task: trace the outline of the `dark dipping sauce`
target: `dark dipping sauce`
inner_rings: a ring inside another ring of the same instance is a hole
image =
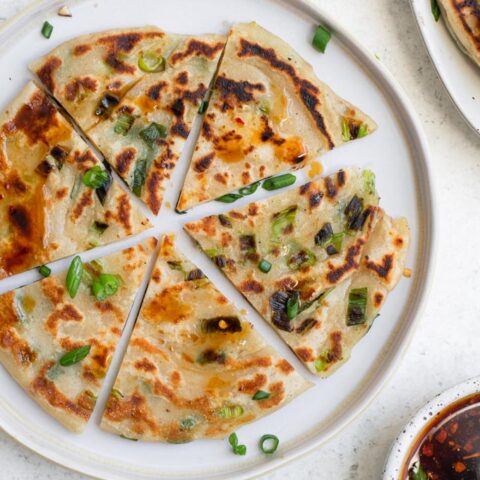
[[[453,403],[436,415],[424,428],[413,445],[408,461],[404,467],[401,477],[402,480],[480,480],[480,392]]]

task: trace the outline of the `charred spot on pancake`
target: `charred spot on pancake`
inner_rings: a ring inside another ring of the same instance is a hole
[[[341,360],[342,358],[342,332],[340,331],[335,331],[330,334],[331,348],[330,353],[331,351],[331,360],[332,362]]]
[[[285,359],[280,359],[275,366],[283,373],[287,375],[293,372],[294,370],[293,366]]]
[[[115,163],[118,173],[122,176],[128,172],[130,168],[136,157],[136,149],[132,147],[127,147],[119,152],[115,157]]]
[[[26,208],[22,205],[11,205],[8,209],[8,215],[10,224],[24,236],[29,237],[32,233],[32,222],[29,213]]]
[[[311,362],[315,360],[315,356],[313,350],[309,347],[296,347],[294,351],[301,360],[305,362]]]
[[[309,331],[318,324],[318,321],[313,318],[306,318],[306,319],[302,321],[300,325],[296,327],[295,332],[299,334],[304,334]]]
[[[247,81],[237,81],[227,78],[224,74],[217,77],[215,84],[215,88],[219,91],[221,98],[226,99],[231,96],[235,97],[238,102],[246,102],[255,100],[253,94],[255,91],[264,92],[265,88],[263,84],[259,83],[251,83]]]
[[[315,192],[312,192],[309,197],[309,204],[312,209],[317,207],[320,205],[322,197],[323,197],[323,192],[319,191]]]
[[[179,120],[177,120],[173,126],[172,125],[171,132],[172,134],[177,135],[185,139],[188,137],[190,131],[189,130],[187,126],[183,121]]]
[[[175,81],[179,84],[181,85],[185,85],[188,84],[188,72],[186,71],[182,71],[175,77]]]
[[[98,161],[91,150],[87,148],[84,152],[74,151],[74,161],[77,165],[80,170],[84,172],[98,164]]]
[[[55,108],[43,92],[36,91],[32,96],[27,103],[23,104],[16,114],[14,118],[8,125],[8,130],[13,132],[20,131],[26,136],[30,144],[34,144],[40,142],[47,144],[49,143],[49,136],[54,128],[59,127],[57,112]]]
[[[345,274],[352,270],[356,269],[359,265],[356,259],[360,254],[363,246],[365,242],[361,239],[358,239],[356,243],[348,248],[343,264],[336,268],[330,264],[328,265],[330,270],[326,275],[327,281],[333,284],[337,283]]]
[[[60,145],[55,145],[50,151],[50,155],[58,162],[63,165],[63,163],[68,156],[69,155],[69,151],[64,147]]]
[[[92,46],[88,44],[82,44],[75,46],[73,50],[73,55],[76,56],[80,56],[86,53],[92,49]]]
[[[160,98],[160,92],[168,86],[166,82],[165,81],[161,81],[156,84],[151,86],[147,89],[146,94],[149,98],[156,101]]]
[[[41,176],[46,178],[54,168],[52,164],[46,159],[45,159],[36,167],[35,172]]]
[[[368,269],[373,271],[380,277],[384,279],[388,279],[389,274],[393,268],[393,254],[387,254],[383,256],[383,257],[380,263],[376,263],[370,260],[368,256],[365,257],[365,265]]]
[[[343,170],[339,170],[337,174],[337,183],[340,187],[345,185],[346,177],[345,173]]]
[[[258,213],[259,208],[257,204],[255,203],[251,203],[248,207],[248,215],[251,216],[256,216]]]
[[[65,85],[65,98],[69,101],[82,100],[86,90],[93,92],[95,92],[97,88],[97,81],[92,78],[87,76],[73,79]]]
[[[207,333],[236,333],[242,331],[242,326],[240,321],[238,317],[232,316],[221,316],[213,318],[201,320],[201,328],[202,332]]]
[[[227,181],[228,175],[225,173],[216,173],[214,176],[214,180],[224,185],[227,185]]]
[[[221,365],[225,364],[226,357],[226,353],[222,351],[218,351],[212,348],[208,348],[200,353],[198,357],[197,356],[197,361],[200,365],[216,363]]]
[[[384,296],[383,295],[381,292],[376,292],[374,295],[374,304],[377,308],[382,304]]]
[[[58,200],[62,200],[67,197],[69,193],[69,189],[67,187],[63,187],[63,188],[58,189],[55,194],[55,195]]]
[[[137,370],[141,370],[145,372],[154,372],[158,369],[157,368],[154,364],[145,357],[144,358],[136,361],[134,365]]]
[[[194,164],[194,170],[199,173],[203,173],[204,172],[210,167],[215,156],[214,152],[204,156],[197,160]]]
[[[148,194],[148,198],[147,202],[150,208],[154,214],[158,213],[161,207],[161,187],[163,176],[158,172],[153,171],[149,176],[146,183],[146,187]]]
[[[185,111],[185,106],[182,99],[180,98],[174,101],[170,107],[171,110],[175,116],[179,117],[183,116],[183,115]]]
[[[203,137],[207,139],[207,140],[211,140],[213,136],[212,131],[210,124],[207,120],[206,120],[205,119],[202,125],[202,133]]]
[[[182,93],[182,98],[188,101],[194,105],[198,105],[203,98],[204,98],[207,91],[207,88],[202,84],[201,84],[194,90],[183,90]]]
[[[396,237],[394,241],[394,245],[399,248],[400,248],[404,245],[404,241],[402,237]]]
[[[338,192],[338,190],[337,186],[334,182],[330,177],[325,177],[324,181],[327,197],[331,199],[335,198]]]
[[[93,191],[95,191],[91,189],[87,189],[89,190],[84,191],[75,205],[72,211],[71,215],[71,219],[74,223],[81,217],[85,209],[89,206],[93,205],[94,201],[93,200]]]
[[[263,285],[259,282],[253,279],[245,279],[240,285],[240,290],[245,293],[251,293],[258,294],[263,293],[264,289]]]
[[[313,183],[309,182],[299,187],[299,192],[302,196],[303,195],[309,191],[310,187],[312,184]]]
[[[36,73],[40,80],[50,92],[55,92],[55,83],[53,77],[54,72],[63,64],[60,58],[53,56],[48,58],[41,68],[36,71]]]
[[[129,53],[142,39],[142,34],[133,32],[128,33],[116,34],[99,38],[98,43],[102,45],[106,45],[112,52],[120,52],[118,51]]]
[[[19,365],[27,367],[31,365],[37,358],[37,353],[32,349],[28,343],[17,336],[14,329],[8,328],[2,329],[0,331],[0,346],[4,349],[8,349],[12,352],[12,356]]]
[[[256,374],[253,378],[249,379],[242,380],[238,382],[238,391],[249,395],[253,395],[259,390],[266,385],[267,381],[267,376],[263,374]]]
[[[211,45],[205,42],[195,39],[191,39],[188,43],[186,50],[177,52],[173,54],[170,60],[172,64],[174,64],[182,60],[191,56],[202,56],[211,59],[221,50],[225,47],[223,42],[219,42],[215,44]]]

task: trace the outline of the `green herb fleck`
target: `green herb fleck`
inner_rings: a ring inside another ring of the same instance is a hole
[[[51,37],[53,30],[53,25],[52,25],[47,21],[46,20],[43,24],[41,31],[41,34],[47,39],[49,39]]]
[[[49,277],[51,273],[51,269],[48,267],[44,265],[43,265],[38,268],[39,273],[44,277]]]
[[[331,33],[328,29],[321,25],[315,30],[314,38],[313,36],[312,44],[316,49],[322,53],[325,53],[326,48],[331,38]]]
[[[59,359],[59,364],[64,367],[70,366],[80,362],[86,358],[90,352],[92,346],[88,345],[84,345],[84,346],[77,348],[66,353]]]

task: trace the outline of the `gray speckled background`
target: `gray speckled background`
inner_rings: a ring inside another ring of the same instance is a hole
[[[432,168],[437,185],[439,221],[438,229],[439,241],[438,265],[433,288],[426,311],[406,356],[386,387],[362,415],[327,445],[267,476],[262,480],[302,480],[306,479],[365,480],[379,479],[390,444],[402,426],[418,408],[437,393],[471,376],[480,374],[480,352],[477,345],[480,334],[480,296],[478,292],[480,268],[479,242],[480,176],[480,138],[463,122],[433,69],[419,34],[407,0],[316,0],[317,4],[334,16],[346,27],[389,68],[411,98],[426,132],[432,153]],[[4,433],[0,431],[0,480],[79,480],[85,477],[52,464],[18,444]],[[7,18],[27,4],[29,0],[0,0],[0,18]]]

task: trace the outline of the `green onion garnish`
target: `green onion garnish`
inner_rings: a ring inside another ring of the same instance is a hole
[[[66,278],[66,286],[68,291],[71,298],[75,297],[79,287],[83,274],[84,268],[80,256],[76,256],[72,261],[69,268]]]
[[[439,6],[437,2],[437,0],[431,0],[431,7],[432,15],[437,23],[441,15],[441,11]]]
[[[59,359],[59,364],[64,367],[70,366],[80,362],[81,361],[86,358],[90,351],[91,347],[90,345],[84,345],[84,346],[77,348],[66,353]]]
[[[85,172],[82,178],[83,184],[91,188],[96,189],[100,188],[109,181],[110,177],[109,172],[100,166],[96,165]]]
[[[238,442],[238,438],[235,432],[229,435],[229,442],[232,448],[233,453],[236,455],[245,455],[248,448],[244,445],[239,445]]]
[[[281,243],[282,236],[286,229],[293,230],[293,226],[296,216],[297,208],[296,204],[283,210],[273,215],[273,219],[271,227],[271,243]]]
[[[271,270],[272,266],[272,264],[268,261],[264,259],[263,259],[259,262],[258,266],[259,270],[263,272],[263,273],[267,273]]]
[[[292,293],[292,294],[289,298],[286,305],[287,315],[288,319],[290,320],[294,319],[297,315],[299,311],[299,293],[296,291]]]
[[[320,52],[325,53],[326,48],[331,38],[331,32],[323,26],[319,25],[316,30],[312,42],[313,46]]]
[[[270,398],[271,394],[268,392],[262,390],[258,390],[253,396],[252,399],[255,400],[262,400]]]
[[[51,269],[48,267],[44,265],[43,265],[38,268],[39,273],[44,277],[49,277],[51,273]]]
[[[259,442],[259,446],[263,453],[267,454],[268,455],[272,454],[277,450],[279,443],[279,438],[272,434],[266,434],[261,437]]]
[[[98,221],[94,221],[91,228],[93,231],[99,235],[102,235],[109,226],[107,223],[102,222]]]
[[[204,114],[206,111],[208,107],[209,103],[207,100],[203,100],[201,103],[199,108],[198,111],[199,114]]]
[[[239,194],[241,194],[243,196],[251,195],[251,194],[255,193],[258,188],[260,184],[260,182],[256,182],[252,184],[243,188],[239,189]]]
[[[163,125],[159,124],[153,121],[149,126],[139,132],[139,134],[142,139],[148,146],[152,147],[156,141],[162,138],[166,138],[167,134],[167,128]]]
[[[138,65],[141,70],[148,73],[152,73],[166,70],[165,69],[165,64],[166,66],[165,58],[152,52],[146,52],[141,54],[138,61]]]
[[[232,418],[237,418],[244,414],[244,408],[239,405],[234,405],[232,406],[225,406],[221,408],[218,412],[218,415],[225,419]]]
[[[362,123],[358,129],[357,135],[356,137],[357,139],[362,138],[368,135],[368,124],[364,124],[366,123],[363,124]]]
[[[351,134],[348,122],[344,119],[342,119],[342,125],[341,123],[342,133],[342,140],[345,142],[347,142],[351,140]]]
[[[106,274],[102,273],[93,281],[91,288],[93,294],[97,300],[102,301],[106,298],[115,294],[122,283],[121,278],[117,275],[110,274]]]
[[[142,189],[146,179],[147,171],[147,160],[143,158],[137,160],[134,169],[133,182],[131,187],[132,191],[137,197],[141,196]]]
[[[314,361],[314,366],[317,372],[321,372],[327,369],[329,362],[330,364],[329,360],[330,352],[327,351],[323,353]]]
[[[41,34],[47,39],[48,39],[51,37],[53,30],[53,26],[47,21],[45,21],[43,25],[41,30]]]
[[[112,388],[111,392],[111,396],[118,399],[123,398],[124,398],[124,396],[121,391],[115,388]]]
[[[276,190],[282,188],[289,186],[295,183],[296,179],[295,175],[288,173],[283,175],[282,175],[268,179],[264,181],[262,186],[265,190],[270,191]]]
[[[241,198],[242,198],[242,195],[233,193],[230,193],[217,198],[216,201],[224,203],[232,203]]]
[[[125,114],[121,114],[118,118],[114,127],[114,132],[121,135],[125,136],[128,133],[134,122],[134,118],[133,115],[127,113]]]
[[[349,295],[349,300],[346,325],[349,326],[359,325],[365,323],[366,319],[366,314],[368,295],[368,288],[364,287],[366,288],[351,289]]]

